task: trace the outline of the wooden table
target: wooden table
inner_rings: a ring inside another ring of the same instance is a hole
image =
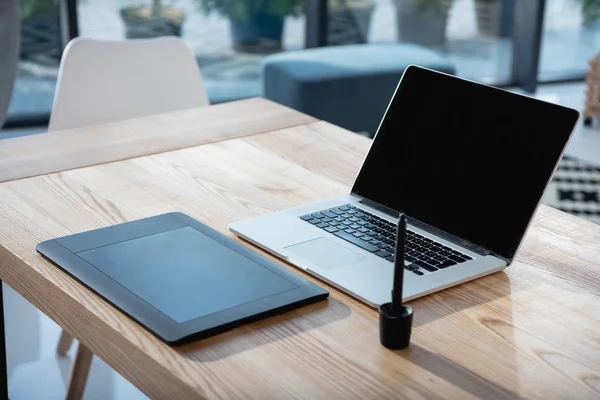
[[[506,270],[411,302],[416,311],[411,348],[392,352],[379,345],[376,311],[322,283],[331,293],[328,300],[245,326],[211,338],[178,347],[169,347],[38,255],[34,245],[43,240],[172,211],[182,211],[228,235],[228,222],[347,192],[370,145],[370,140],[264,100],[252,100],[172,113],[101,126],[0,141],[0,215],[0,277],[150,397],[155,398],[396,398],[596,398],[600,397],[600,226],[542,205],[514,264]],[[316,280],[289,266],[299,274]]]

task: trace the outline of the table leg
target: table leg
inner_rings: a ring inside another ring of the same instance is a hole
[[[3,302],[2,281],[0,281],[0,376],[0,399],[7,400],[8,398],[7,366],[6,353],[5,328],[4,323],[4,309]]]

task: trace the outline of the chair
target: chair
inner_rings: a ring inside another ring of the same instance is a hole
[[[52,131],[112,122],[182,109],[209,105],[208,97],[194,56],[182,40],[175,37],[162,37],[153,39],[141,39],[118,41],[110,41],[76,38],[69,42],[62,56],[48,130]],[[91,351],[79,343],[71,371],[67,394],[67,399],[81,399],[92,359]],[[58,355],[65,355],[71,346],[73,337],[63,329],[57,348]]]
[[[0,1],[0,128],[4,125],[11,97],[17,70],[17,65],[19,53],[20,31],[20,21],[19,21],[17,4],[16,0],[10,0],[8,1]]]

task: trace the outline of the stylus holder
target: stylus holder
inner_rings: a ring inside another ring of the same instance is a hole
[[[412,306],[403,305],[402,308],[401,313],[391,313],[391,303],[385,303],[380,306],[379,311],[379,321],[380,341],[383,346],[390,349],[404,349],[409,345],[412,328],[413,310]]]

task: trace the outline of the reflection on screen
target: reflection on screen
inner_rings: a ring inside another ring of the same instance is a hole
[[[513,257],[546,185],[578,118],[578,112],[570,109],[418,68],[408,68],[353,188],[354,193],[374,201],[508,258]]]

